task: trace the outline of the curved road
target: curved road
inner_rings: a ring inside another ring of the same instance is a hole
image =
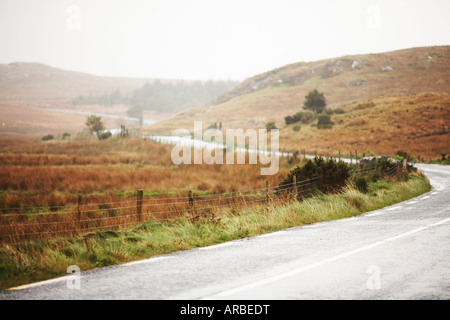
[[[123,265],[97,269],[33,285],[0,292],[0,299],[182,299],[219,299],[234,300],[281,299],[285,300],[298,299],[450,299],[450,167],[436,165],[416,165],[429,176],[433,187],[432,191],[417,198],[356,217],[289,229],[261,236],[256,236],[209,247],[194,249]]]

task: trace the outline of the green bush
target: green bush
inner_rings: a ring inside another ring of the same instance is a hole
[[[308,124],[315,120],[317,117],[315,113],[308,111],[300,111],[293,115],[289,115],[285,117],[285,121],[286,125],[287,125],[299,122],[306,124]]]
[[[47,141],[55,139],[54,138],[54,136],[50,134],[47,135],[42,138],[43,141]]]
[[[321,129],[327,128],[331,128],[334,123],[331,120],[329,115],[321,115],[318,119],[318,128]]]
[[[268,122],[266,125],[266,129],[268,130],[277,129],[277,128],[274,122]]]
[[[111,132],[110,131],[106,131],[106,132],[101,133],[99,137],[101,141],[102,140],[105,140],[112,136]]]
[[[327,160],[320,157],[316,157],[312,160],[308,160],[303,166],[298,166],[292,170],[284,180],[279,184],[278,189],[281,192],[286,189],[292,188],[293,184],[293,177],[296,176],[298,194],[298,198],[304,198],[309,197],[315,194],[319,191],[325,194],[333,193],[342,189],[347,183],[347,181],[350,176],[350,165],[341,161],[337,161],[330,159]]]
[[[300,125],[296,125],[292,128],[294,129],[292,130],[297,132],[301,130],[301,126]]]
[[[286,115],[285,119],[284,117],[286,125],[292,124],[296,122],[297,121],[295,121],[293,116],[288,115],[287,117]]]
[[[353,181],[354,184],[359,191],[363,193],[367,193],[368,191],[368,182],[366,178],[364,177],[358,176],[354,178]]]

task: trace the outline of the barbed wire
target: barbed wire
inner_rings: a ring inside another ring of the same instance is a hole
[[[14,216],[26,216],[49,215],[61,215],[75,213],[87,213],[103,211],[108,211],[116,209],[129,209],[134,208],[137,206],[113,207],[109,207],[101,208],[102,206],[106,206],[114,204],[136,203],[136,200],[125,200],[125,201],[101,203],[80,204],[80,207],[75,205],[63,206],[31,207],[1,208],[2,211],[24,210],[31,209],[35,210],[63,208],[73,210],[67,211],[45,212],[32,212],[24,213],[4,214],[0,215],[0,218]],[[236,193],[243,197],[242,193],[263,192],[274,189],[281,190],[285,186],[293,185],[295,183],[283,183],[277,186],[271,186],[245,190],[241,190],[233,192],[226,192],[217,194],[203,195],[194,195],[191,197],[187,196],[167,198],[143,198],[141,201],[143,207],[168,205],[183,204],[186,201],[175,202],[163,202],[169,200],[184,200],[188,201],[193,198],[194,198],[196,202],[201,201],[211,201],[210,199],[204,200],[200,198],[217,197],[219,199],[231,199]],[[312,178],[303,180],[296,182],[298,188],[304,184],[310,181],[318,180],[320,177],[314,177]],[[389,170],[391,176],[397,168],[399,164],[397,164]],[[97,206],[100,208],[85,210],[87,209],[77,210],[82,207],[92,207]],[[152,204],[144,204],[149,201],[160,201],[160,203]],[[351,174],[360,172],[359,168],[351,170]],[[364,171],[365,175],[378,169],[372,168],[374,169]]]
[[[46,212],[17,213],[0,215],[2,217],[59,215],[77,214],[79,219],[58,221],[43,221],[28,223],[16,223],[0,225],[0,228],[13,228],[17,230],[21,228],[48,227],[61,225],[78,226],[85,224],[103,222],[101,221],[128,220],[139,216],[139,221],[129,221],[101,226],[85,227],[66,230],[44,230],[32,232],[0,234],[0,238],[9,238],[13,239],[36,235],[82,232],[107,228],[123,227],[132,224],[142,223],[141,218],[153,216],[153,219],[146,219],[144,222],[177,219],[183,216],[161,219],[154,219],[159,215],[188,214],[194,212],[198,214],[203,210],[218,209],[240,205],[247,205],[276,200],[282,198],[289,199],[288,193],[297,192],[296,197],[314,189],[319,181],[320,176],[294,182],[282,183],[276,186],[267,186],[259,188],[244,190],[234,190],[230,192],[204,195],[195,195],[179,197],[159,198],[147,198],[140,201],[139,207],[148,211],[137,213],[116,215],[117,212],[112,216],[103,216],[94,218],[80,219],[81,215],[92,213],[112,212],[136,209],[138,205],[126,206],[104,207],[111,205],[130,203],[136,203],[137,200],[129,200],[113,202],[83,204],[77,205],[34,207],[5,208],[0,210],[26,210],[24,209],[40,210],[62,208],[74,210],[68,211]],[[367,170],[361,167],[350,170],[350,175],[359,174],[369,174],[380,169],[374,167]],[[391,175],[398,169],[399,163],[380,173]],[[169,210],[151,211],[147,209],[161,206],[176,207]],[[198,204],[211,204],[217,202],[212,206],[198,206]],[[189,205],[184,208],[176,208],[177,205]],[[190,204],[193,199],[196,205]],[[151,203],[159,200],[159,203]],[[100,208],[91,208],[96,206]]]
[[[87,227],[79,229],[80,228],[65,230],[47,230],[36,232],[26,233],[4,234],[0,235],[0,237],[7,237],[14,238],[33,235],[40,235],[51,234],[64,233],[85,232],[89,230],[97,230],[103,228],[111,228],[129,225],[134,224],[143,223],[143,221],[131,221],[129,222],[104,226]],[[206,209],[221,208],[230,205],[226,204],[222,204],[209,207],[193,208],[184,210],[182,213],[187,213]],[[80,221],[74,220],[69,221],[64,221],[50,222],[46,224],[63,224],[61,223],[70,224],[78,224]],[[115,219],[118,217],[104,217],[102,218],[93,219],[85,220],[80,222],[91,222],[104,219]],[[174,213],[177,213],[172,211],[162,211],[160,212],[144,213],[148,215],[151,214]],[[256,199],[258,200],[253,200],[246,203],[251,203],[267,201],[266,199]],[[126,215],[123,217],[130,218],[128,217],[138,216],[138,214],[133,214],[131,215]],[[151,220],[147,220],[146,222],[153,221],[160,221],[160,219],[155,219]],[[22,227],[27,225],[19,224],[14,227]],[[272,201],[281,197],[275,197],[270,200]],[[173,217],[173,219],[178,219],[182,217]],[[39,225],[38,223],[33,225]]]
[[[86,219],[82,220],[69,220],[61,221],[41,222],[22,224],[17,224],[16,227],[34,226],[45,225],[54,225],[72,223],[70,222],[76,223],[89,222],[105,220],[110,219],[115,219],[139,216],[152,214],[154,215],[161,214],[174,213],[178,212],[171,210],[166,210],[164,211],[155,211],[138,214],[139,213],[132,214],[128,214],[109,217],[93,218]],[[183,212],[186,212],[205,209],[209,209],[232,205],[237,203],[235,202],[233,203],[217,204],[213,206],[205,207],[200,207],[188,209],[179,209]],[[245,201],[244,204],[268,200],[265,198],[262,199],[250,200]],[[312,185],[306,189],[298,190],[298,193],[303,193],[312,189]],[[280,196],[273,197],[273,195],[277,193],[277,191],[269,194],[270,199],[282,197]],[[294,186],[282,191],[293,190],[297,187]],[[12,225],[8,225],[2,224],[0,227],[9,227]],[[233,199],[237,200],[239,197],[246,196],[244,195],[238,197]],[[124,208],[114,208],[119,210]],[[136,208],[134,205],[132,208]],[[188,204],[184,202],[183,204]],[[125,208],[130,208],[129,206]]]

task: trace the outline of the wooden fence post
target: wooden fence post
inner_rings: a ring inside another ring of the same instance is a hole
[[[297,185],[296,175],[293,175],[293,183],[294,189],[293,187],[294,195],[294,200],[296,201],[298,196],[298,192]]]
[[[139,189],[137,192],[137,211],[138,221],[141,222],[142,220],[142,207],[143,193],[143,189]]]
[[[235,205],[236,203],[236,189],[234,188],[232,188],[232,195],[231,197],[232,205]]]
[[[266,180],[266,201],[268,204],[269,200],[269,182],[270,181]]]
[[[189,204],[192,208],[194,205],[194,201],[193,194],[191,190],[189,190],[188,195],[189,200]]]

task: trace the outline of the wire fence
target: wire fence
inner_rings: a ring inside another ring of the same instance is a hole
[[[226,210],[233,212],[243,212],[246,208],[265,207],[300,200],[312,195],[318,187],[319,177],[312,178],[275,186],[269,186],[267,182],[265,187],[248,190],[238,190],[234,189],[228,192],[216,194],[199,195],[189,192],[187,196],[160,198],[143,198],[142,190],[138,190],[136,199],[98,203],[83,203],[81,196],[76,204],[61,206],[28,207],[2,208],[0,216],[0,241],[7,241],[11,242],[35,238],[49,238],[80,235],[99,230],[110,230],[126,228],[144,222],[170,222],[182,218],[189,219],[192,223],[205,218],[214,219],[215,215]],[[369,175],[379,169],[371,167],[368,171],[362,166],[351,169],[350,175]],[[397,163],[382,174],[393,176],[397,173],[399,165]]]

